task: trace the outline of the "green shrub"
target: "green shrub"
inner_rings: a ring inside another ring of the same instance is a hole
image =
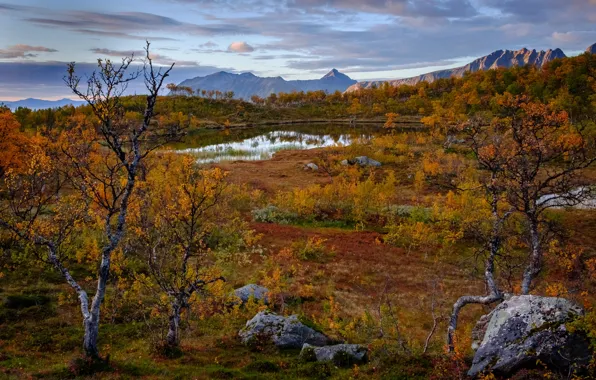
[[[412,221],[421,222],[427,223],[432,221],[432,209],[423,207],[408,205],[392,205],[387,207],[383,210],[383,214],[389,217],[398,218],[411,219]]]
[[[270,205],[266,207],[261,209],[253,210],[252,214],[254,221],[264,223],[290,224],[298,220],[298,215],[294,213],[283,210],[273,205]]]

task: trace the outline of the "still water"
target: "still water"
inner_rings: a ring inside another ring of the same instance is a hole
[[[210,163],[239,160],[264,160],[271,159],[275,153],[284,150],[301,150],[334,146],[347,146],[358,140],[364,141],[369,140],[374,136],[382,133],[382,127],[368,126],[351,127],[347,125],[320,125],[283,126],[262,128],[254,128],[249,130],[205,131],[191,135],[181,144],[173,146],[178,152],[195,155],[199,163]]]

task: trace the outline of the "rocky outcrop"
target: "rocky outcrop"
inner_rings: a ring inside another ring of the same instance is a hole
[[[239,299],[242,304],[247,303],[251,297],[257,302],[261,302],[268,303],[268,297],[269,289],[255,284],[250,284],[243,287],[234,290],[233,295]]]
[[[486,56],[477,59],[465,66],[452,69],[437,71],[410,78],[387,81],[391,86],[410,85],[414,85],[421,82],[432,82],[439,79],[455,77],[460,79],[467,72],[472,72],[500,68],[507,68],[515,66],[533,65],[539,67],[543,66],[554,59],[567,57],[561,49],[550,49],[546,51],[537,51],[524,48],[516,51],[508,50],[498,50]],[[366,82],[360,82],[349,87],[345,92],[351,92],[374,87],[379,87],[386,81],[370,81]]]
[[[246,323],[246,327],[239,332],[242,343],[247,344],[269,342],[280,348],[302,348],[305,343],[315,346],[323,346],[331,342],[329,338],[323,334],[301,323],[296,315],[286,317],[280,316],[274,313],[264,311],[259,313]]]
[[[329,361],[341,366],[350,366],[354,364],[360,364],[366,362],[368,350],[365,346],[353,344],[341,344],[329,346],[317,347],[305,343],[302,348],[300,356],[304,359],[310,361],[328,362]]]
[[[377,161],[366,156],[359,156],[361,157],[356,157],[353,159],[345,160],[341,161],[341,165],[345,166],[354,165],[364,166],[381,167],[382,165],[381,163]]]
[[[526,365],[534,364],[539,360],[555,370],[579,369],[589,363],[591,356],[588,339],[580,333],[571,333],[565,325],[584,313],[582,308],[565,299],[524,295],[512,297],[499,305],[487,316],[482,319],[476,329],[476,336],[485,329],[484,335],[474,357],[472,366],[468,374],[473,377],[485,371],[507,376]]]

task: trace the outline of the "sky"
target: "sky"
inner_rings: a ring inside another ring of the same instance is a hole
[[[153,61],[161,65],[177,62],[170,81],[178,83],[185,79],[221,71],[252,72],[260,76],[281,76],[287,79],[315,79],[336,68],[356,80],[404,78],[436,70],[460,66],[498,49],[538,49],[561,48],[568,55],[578,54],[596,41],[596,0],[93,0],[0,0],[0,100],[10,101],[29,97],[55,99],[72,96],[62,81],[67,62],[76,61],[80,73],[91,72],[98,58],[117,60],[130,54],[141,55],[146,40],[150,40]],[[143,91],[139,85],[130,91]]]

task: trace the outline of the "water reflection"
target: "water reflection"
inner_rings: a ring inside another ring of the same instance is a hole
[[[323,134],[319,135],[289,130],[277,130],[275,131],[269,131],[257,136],[248,138],[241,141],[233,141],[193,148],[189,148],[178,150],[180,152],[195,155],[199,163],[215,163],[224,161],[241,160],[266,160],[271,158],[277,152],[283,150],[301,150],[333,146],[343,146],[350,145],[355,139],[370,139],[373,134],[364,132],[347,134]]]

